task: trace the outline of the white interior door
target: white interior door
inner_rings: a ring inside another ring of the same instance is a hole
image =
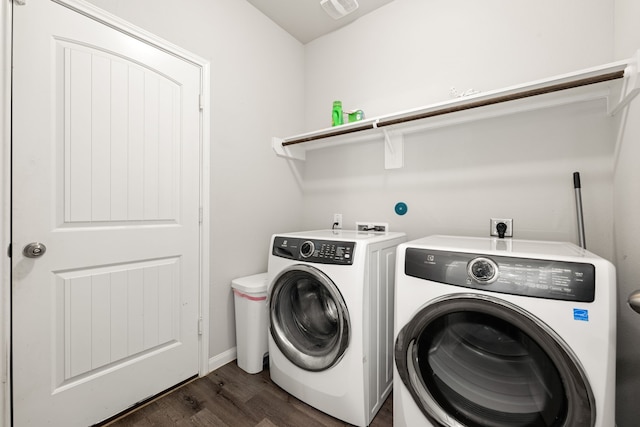
[[[14,9],[13,129],[12,284],[13,417],[15,426],[84,426],[96,423],[199,372],[198,354],[200,207],[200,112],[201,68],[187,61],[51,0],[30,0]],[[47,250],[36,258],[26,257],[21,250],[32,241],[44,244]]]

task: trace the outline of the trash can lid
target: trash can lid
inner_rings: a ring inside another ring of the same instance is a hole
[[[267,282],[267,273],[262,273],[254,275],[233,279],[232,282],[232,288],[240,291],[247,294],[253,294],[266,293],[268,285]]]

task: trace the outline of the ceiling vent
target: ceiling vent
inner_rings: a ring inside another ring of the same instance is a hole
[[[356,10],[359,6],[357,0],[321,0],[320,4],[328,15],[337,20]]]

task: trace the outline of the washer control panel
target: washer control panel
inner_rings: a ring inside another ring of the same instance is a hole
[[[310,262],[324,264],[352,265],[353,261],[353,257],[355,249],[355,242],[336,241],[328,240],[304,239],[292,237],[276,236],[273,243],[272,254],[284,258]]]
[[[593,302],[595,298],[595,268],[592,264],[584,263],[499,256],[432,250],[420,248],[407,248],[405,256],[405,275],[450,285],[502,293],[568,301]]]

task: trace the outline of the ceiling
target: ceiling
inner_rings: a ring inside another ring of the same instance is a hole
[[[362,16],[394,0],[358,0],[359,8],[353,12],[338,20],[331,18],[324,10],[320,4],[320,0],[246,0],[290,34],[304,44],[347,25]]]

